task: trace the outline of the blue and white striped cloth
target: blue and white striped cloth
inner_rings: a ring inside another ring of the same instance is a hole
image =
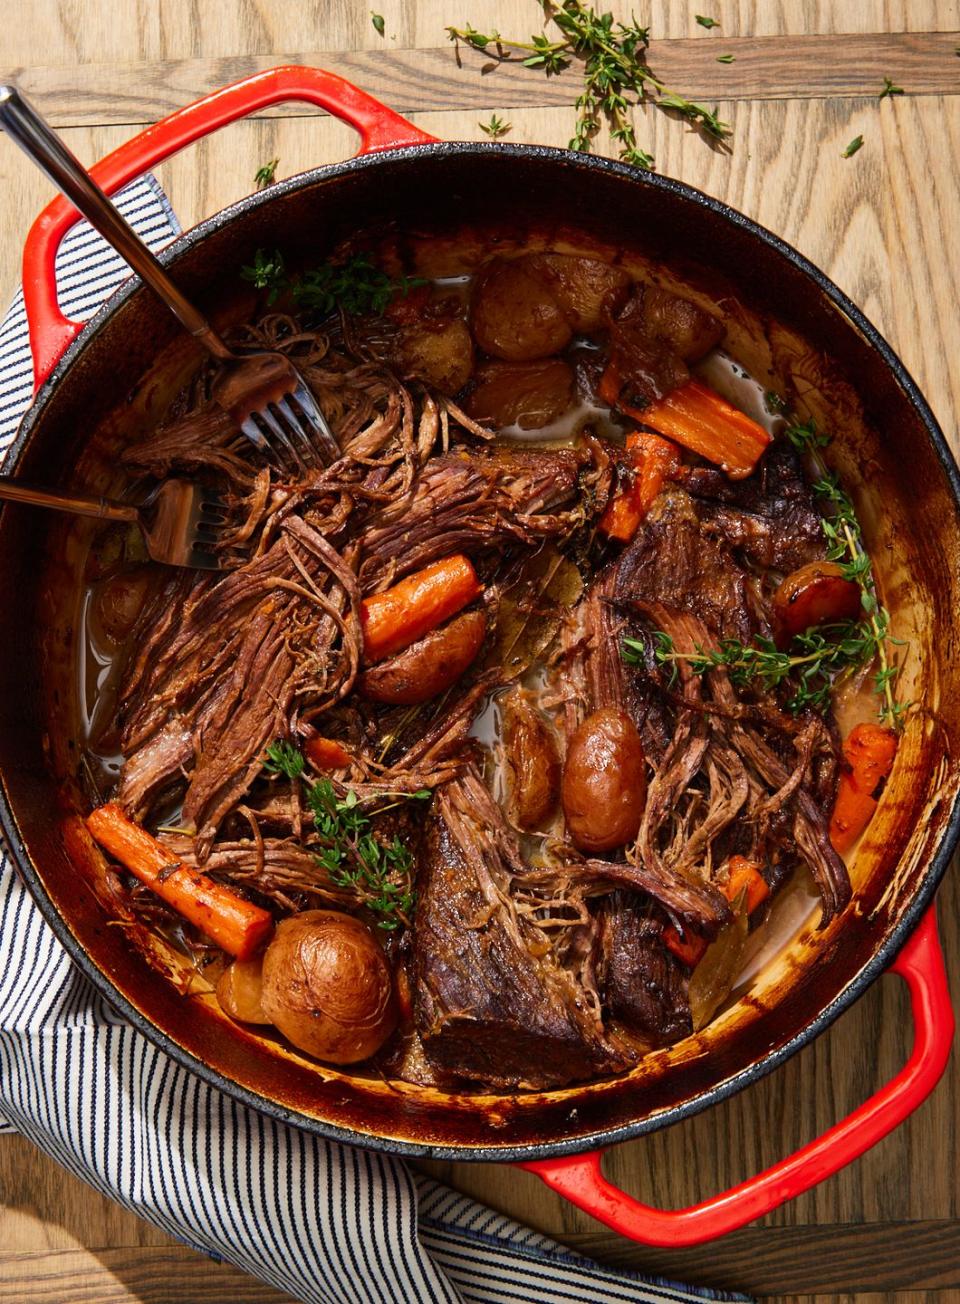
[[[442,1185],[413,1174],[400,1159],[322,1140],[241,1106],[174,1063],[115,1013],[72,965],[5,859],[0,869],[0,1131],[19,1131],[80,1178],[184,1243],[237,1266],[308,1304],[417,1304],[421,1301],[560,1304],[745,1298],[605,1270]],[[87,318],[128,272],[121,260],[82,223],[65,239],[58,258],[61,304],[69,316]],[[0,457],[4,456],[33,389],[22,295],[18,295],[0,328]],[[117,200],[121,209],[150,245],[161,247],[180,230],[168,202],[151,176],[130,185]]]

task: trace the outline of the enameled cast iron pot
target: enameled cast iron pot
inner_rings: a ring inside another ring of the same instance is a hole
[[[638,1240],[690,1245],[740,1226],[831,1174],[890,1131],[932,1090],[946,1063],[954,1027],[931,902],[957,837],[960,776],[960,479],[940,430],[899,360],[852,302],[790,247],[737,213],[686,186],[605,160],[548,148],[437,142],[353,86],[323,71],[293,67],[271,70],[211,95],[150,128],[98,165],[94,174],[109,192],[215,128],[283,100],[311,101],[356,127],[363,141],[357,158],[290,178],[229,208],[172,243],[164,258],[186,291],[219,320],[238,283],[237,270],[261,246],[318,257],[357,228],[395,216],[402,230],[449,230],[468,219],[563,238],[578,230],[596,248],[628,248],[682,270],[683,284],[706,291],[726,310],[730,348],[760,379],[803,399],[825,428],[838,432],[829,454],[855,499],[895,632],[907,641],[901,694],[916,702],[886,792],[853,866],[855,900],[824,933],[815,932],[816,911],[728,1010],[700,1034],[652,1055],[622,1079],[542,1093],[466,1096],[343,1074],[227,1022],[209,997],[183,995],[109,920],[105,879],[79,819],[85,808],[78,781],[77,688],[72,656],[83,550],[81,529],[13,506],[0,517],[0,609],[7,613],[0,679],[0,820],[13,859],[44,915],[76,963],[111,1003],[172,1057],[245,1103],[321,1135],[407,1155],[520,1162],[598,1219]],[[824,1136],[756,1178],[688,1210],[662,1212],[636,1202],[604,1181],[599,1148],[676,1122],[758,1079],[814,1038],[889,967],[909,983],[916,1029],[913,1056],[897,1078]],[[110,487],[111,459],[95,449],[104,429],[120,435],[153,418],[188,346],[165,308],[133,277],[84,328],[63,319],[57,304],[54,263],[57,246],[77,214],[59,199],[37,220],[26,245],[23,282],[39,391],[18,435],[8,469],[36,480]]]

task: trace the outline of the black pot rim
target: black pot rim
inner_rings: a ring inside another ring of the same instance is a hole
[[[929,907],[960,838],[960,796],[956,799],[932,859],[903,916],[859,973],[795,1036],[736,1074],[676,1106],[630,1124],[578,1137],[504,1148],[421,1144],[349,1130],[286,1108],[215,1071],[159,1029],[130,1003],[91,959],[53,903],[20,839],[4,781],[0,774],[0,831],[20,874],[36,904],[75,965],[113,1007],[155,1045],[181,1066],[246,1106],[292,1126],[338,1142],[414,1158],[484,1162],[529,1162],[585,1152],[636,1138],[691,1117],[765,1077],[826,1030],[889,967]],[[960,512],[960,471],[932,411],[900,358],[858,307],[822,271],[777,235],[724,203],[680,181],[605,158],[552,147],[485,142],[440,142],[369,154],[295,175],[233,204],[174,239],[159,256],[168,265],[241,214],[321,181],[376,167],[383,161],[399,162],[471,153],[527,158],[533,155],[553,162],[612,173],[626,181],[670,193],[707,209],[771,248],[813,282],[849,320],[881,358],[925,426]],[[73,341],[37,393],[8,452],[8,466],[14,468],[48,399],[80,354],[113,315],[142,285],[134,274],[104,304]]]

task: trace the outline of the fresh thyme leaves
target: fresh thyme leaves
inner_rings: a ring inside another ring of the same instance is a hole
[[[299,778],[303,773],[305,765],[305,759],[302,753],[291,744],[283,740],[279,740],[267,747],[266,754],[263,764],[267,771],[274,774],[283,775],[292,780]]]
[[[360,806],[356,793],[351,790],[341,799],[337,795],[330,780],[321,779],[306,791],[306,800],[314,818],[314,837],[319,847],[311,847],[316,863],[327,872],[336,886],[352,888],[368,909],[379,916],[378,926],[388,932],[402,924],[409,924],[414,902],[413,881],[414,860],[410,852],[397,837],[385,842],[374,833],[369,819]]]
[[[265,189],[275,181],[275,173],[279,162],[279,158],[274,158],[259,168],[255,175],[255,186],[258,191]]]
[[[579,0],[563,0],[558,4],[545,6],[550,21],[559,29],[562,39],[555,41],[541,34],[524,41],[508,40],[498,32],[482,33],[470,25],[446,28],[459,64],[461,43],[501,62],[519,57],[524,67],[539,69],[549,75],[559,74],[575,60],[582,65],[583,85],[575,105],[577,117],[569,148],[588,153],[604,119],[623,161],[648,170],[654,167],[654,158],[638,144],[632,118],[633,108],[647,102],[685,118],[706,136],[721,141],[731,134],[730,125],[720,120],[717,113],[670,90],[653,73],[646,62],[650,31],[631,20],[630,24],[615,21],[611,13],[601,13]]]
[[[884,77],[882,90],[878,93],[878,99],[905,94],[903,88],[893,83],[889,77]]]
[[[858,135],[849,142],[842,154],[842,158],[850,158],[863,147],[863,135]]]
[[[263,249],[256,249],[253,265],[242,266],[240,273],[242,279],[252,283],[256,288],[268,290],[267,303],[273,304],[281,292],[287,285],[283,255],[277,250],[270,252]]]
[[[812,418],[805,423],[794,422],[788,426],[784,432],[786,437],[796,450],[801,452],[827,446],[830,442],[830,436],[824,432],[818,431],[815,422]],[[783,410],[782,405],[779,410]]]
[[[725,64],[732,64],[735,60],[736,56],[731,53],[727,53],[716,57],[716,61]]]
[[[383,269],[376,267],[366,255],[356,255],[341,263],[327,263],[306,272],[290,286],[297,305],[327,315],[338,309],[352,315],[381,314],[396,293],[406,296],[411,288],[427,283],[423,279],[402,277],[399,281],[393,281]]]
[[[371,11],[371,21],[374,28],[380,37],[385,37],[385,21],[383,16],[375,12]]]
[[[843,577],[859,585],[864,616],[862,620],[815,627],[795,637],[788,651],[778,649],[773,642],[759,637],[750,645],[724,639],[714,651],[697,650],[696,656],[677,653],[669,636],[663,631],[654,633],[653,654],[659,665],[670,668],[670,684],[676,681],[677,663],[684,660],[697,675],[717,666],[727,667],[732,683],[743,685],[753,682],[771,691],[789,678],[796,688],[786,705],[794,712],[810,707],[821,711],[829,705],[831,687],[837,677],[876,662],[873,685],[880,699],[879,719],[890,728],[900,729],[908,705],[897,701],[894,692],[899,667],[891,662],[889,646],[902,644],[889,633],[890,615],[878,601],[870,559],[864,547],[854,505],[835,474],[828,470],[819,451],[830,443],[830,435],[818,429],[812,418],[803,423],[787,411],[785,401],[772,390],[763,395],[767,410],[783,414],[788,422],[784,434],[805,459],[816,478],[811,488],[827,507],[821,523],[827,546],[827,559],[840,564]],[[630,638],[622,640],[621,654],[626,664],[644,665],[648,645]]]
[[[695,19],[697,24],[708,30],[721,26],[720,25],[719,21],[711,17],[699,15],[695,15]]]
[[[395,294],[406,296],[412,288],[427,283],[421,278],[401,276],[396,282],[365,255],[356,255],[342,262],[328,262],[291,278],[287,278],[283,255],[277,250],[270,252],[258,248],[253,264],[241,268],[241,277],[260,289],[268,290],[267,303],[272,305],[282,291],[289,290],[298,306],[326,316],[339,309],[352,315],[381,314]]]
[[[488,123],[480,122],[479,125],[481,130],[492,139],[497,139],[508,133],[512,128],[512,124],[505,122],[493,113]]]
[[[698,645],[692,654],[677,652],[669,635],[660,630],[655,637],[653,653],[658,665],[670,667],[671,683],[675,680],[677,662],[684,662],[693,673],[701,675],[715,668],[725,667],[732,683],[738,686],[755,686],[770,692],[787,681],[794,690],[785,705],[793,714],[808,708],[823,712],[829,707],[835,677],[868,664],[878,653],[878,637],[869,620],[821,626],[796,636],[789,652],[778,649],[774,641],[758,636],[751,645],[732,639],[721,639],[716,648],[704,649]],[[636,640],[623,639],[623,657],[629,662],[643,652],[644,645]],[[880,632],[880,638],[885,637],[885,625]]]
[[[374,831],[370,817],[363,809],[356,792],[348,789],[341,798],[329,779],[322,778],[304,787],[304,800],[314,819],[314,830],[306,845],[318,865],[324,869],[336,886],[352,889],[363,904],[378,917],[378,927],[389,931],[410,922],[414,903],[413,880],[414,861],[411,853],[397,837],[386,840]],[[263,768],[271,774],[284,775],[293,781],[303,778],[306,758],[293,744],[280,740],[267,747]],[[384,794],[412,800],[428,800],[433,795],[429,789],[422,789],[412,793]],[[380,815],[390,806],[371,813]]]

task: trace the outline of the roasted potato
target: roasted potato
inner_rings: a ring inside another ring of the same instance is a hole
[[[515,425],[524,430],[540,429],[558,419],[572,405],[574,392],[574,372],[563,359],[549,358],[525,363],[491,362],[481,368],[477,375],[477,386],[465,401],[465,409],[474,419],[499,429]]]
[[[646,776],[643,746],[636,727],[624,711],[610,707],[595,711],[585,719],[570,740],[562,781],[562,803],[567,829],[574,843],[580,850],[590,853],[604,852],[628,843],[636,836],[642,819],[646,792]]]
[[[549,253],[531,256],[530,263],[548,286],[574,332],[586,333],[598,330],[605,325],[607,314],[617,311],[626,300],[631,282],[628,274],[622,269],[600,260],[574,255]]]
[[[225,968],[216,986],[216,997],[222,1009],[231,1017],[242,1022],[258,1024],[268,1024],[272,1022],[262,1006],[263,980],[263,956],[259,955],[247,960],[235,960]]]
[[[551,819],[557,806],[561,779],[561,766],[556,737],[549,724],[520,689],[507,696],[502,705],[503,732],[506,757],[510,772],[510,813],[514,823],[520,828],[529,831],[543,829]]]
[[[112,642],[119,644],[125,639],[132,629],[143,607],[151,582],[151,570],[145,566],[120,571],[98,584],[94,601],[94,619],[100,630]]]
[[[486,614],[481,610],[466,612],[423,638],[392,658],[381,662],[361,675],[357,686],[363,695],[374,701],[396,705],[411,705],[424,702],[442,693],[460,678],[479,653],[486,633]]]
[[[321,1060],[341,1064],[354,1064],[372,1056],[394,1031],[399,1016],[390,967],[381,946],[369,928],[354,917],[336,911],[311,910],[283,919],[264,954],[262,1000],[264,1011],[282,1034],[294,1045]]]
[[[538,274],[526,259],[491,261],[475,282],[470,309],[470,325],[477,343],[487,354],[509,361],[525,361],[546,357],[563,349],[571,341],[573,330],[544,277]]]
[[[472,375],[474,363],[473,341],[466,323],[461,317],[415,321],[401,327],[395,349],[396,360],[405,375],[414,376],[433,386],[442,393],[452,396],[462,389]]]

